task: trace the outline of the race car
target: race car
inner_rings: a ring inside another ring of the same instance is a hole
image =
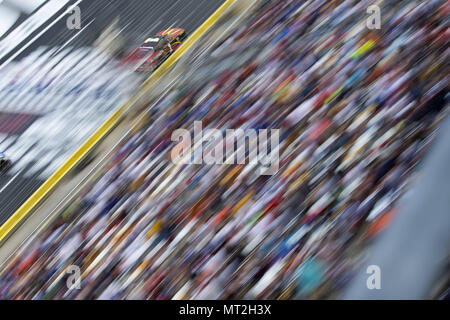
[[[187,37],[185,30],[180,28],[171,28],[159,32],[156,36],[146,39],[142,45],[124,57],[123,63],[130,65],[138,72],[152,72],[164,62],[181,44]]]
[[[0,172],[5,172],[9,170],[12,164],[10,158],[9,160],[3,152],[0,152]]]

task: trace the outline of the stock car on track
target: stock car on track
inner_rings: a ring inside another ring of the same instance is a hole
[[[185,30],[180,28],[170,28],[172,29],[167,29],[160,32],[155,36],[147,39],[140,47],[134,50],[124,58],[124,63],[133,66],[137,72],[152,72],[164,62],[181,44],[187,37]]]

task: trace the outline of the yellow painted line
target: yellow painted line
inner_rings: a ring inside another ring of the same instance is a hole
[[[84,158],[113,127],[119,122],[129,109],[138,101],[157,79],[175,63],[217,20],[223,12],[237,0],[226,0],[184,43],[145,81],[136,96],[120,107],[82,144],[21,206],[0,228],[0,245],[42,200],[46,197],[68,172]]]

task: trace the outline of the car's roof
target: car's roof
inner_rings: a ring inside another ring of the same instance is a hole
[[[171,28],[160,31],[156,36],[154,36],[146,39],[142,45],[141,44],[141,48],[151,48],[159,43],[161,39],[165,37],[171,40],[177,36],[183,33],[184,33],[184,29],[180,28]]]
[[[161,39],[161,37],[157,36],[153,37],[152,37],[145,40],[144,43],[158,43]]]

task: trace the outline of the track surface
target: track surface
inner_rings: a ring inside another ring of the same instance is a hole
[[[66,26],[67,15],[62,18],[35,41],[26,43],[23,51],[13,53],[14,61],[25,57],[41,46],[52,48],[64,46],[75,49],[77,48],[91,46],[107,25],[116,19],[123,39],[125,49],[130,49],[136,47],[147,37],[172,26],[184,28],[189,35],[222,4],[223,0],[168,0],[160,1],[136,0],[132,1],[126,0],[98,0],[92,1],[84,0],[79,5],[81,13],[81,30],[69,30]],[[28,169],[13,172],[0,175],[0,224],[4,223],[37,188],[44,182],[40,171],[46,168],[41,169],[32,175],[26,174]]]

